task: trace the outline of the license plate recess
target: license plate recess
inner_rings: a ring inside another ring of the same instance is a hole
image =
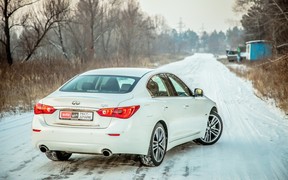
[[[93,112],[81,111],[61,111],[60,110],[59,119],[64,120],[72,120],[89,121],[93,121]]]

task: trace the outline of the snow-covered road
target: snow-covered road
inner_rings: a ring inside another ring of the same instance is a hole
[[[222,137],[214,146],[203,146],[197,145],[192,142],[174,148],[168,152],[162,164],[158,167],[149,168],[140,165],[136,156],[127,155],[107,157],[91,155],[73,155],[69,162],[53,162],[47,159],[45,155],[34,149],[31,143],[31,122],[33,114],[29,113],[4,118],[0,119],[0,179],[19,179],[23,180],[34,179],[145,179],[255,179],[268,180],[273,179],[288,180],[288,121],[275,109],[255,96],[251,84],[237,77],[211,55],[207,54],[198,54],[181,61],[161,67],[173,72],[184,79],[192,88],[198,87],[202,88],[207,96],[216,102],[224,123],[224,129]]]

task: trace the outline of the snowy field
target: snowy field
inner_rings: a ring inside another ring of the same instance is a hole
[[[206,96],[217,102],[219,111],[224,123],[224,129],[221,139],[213,146],[200,146],[192,142],[174,148],[168,151],[162,164],[158,167],[149,168],[140,165],[136,156],[127,155],[107,157],[92,155],[73,155],[68,162],[53,162],[47,159],[45,155],[31,146],[31,124],[33,113],[27,113],[8,117],[0,119],[0,179],[14,180],[47,179],[145,179],[219,179],[253,179],[270,180],[275,179],[288,180],[288,120],[277,109],[272,107],[255,96],[251,84],[237,77],[211,55],[207,54],[197,54],[181,61],[161,67],[173,72],[184,79],[191,88],[199,87],[203,89]]]

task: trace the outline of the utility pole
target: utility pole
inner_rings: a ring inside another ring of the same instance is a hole
[[[204,34],[205,28],[203,22],[200,29],[200,30],[198,34],[201,36]]]
[[[179,34],[182,34],[183,29],[185,26],[183,22],[181,16],[178,24]]]

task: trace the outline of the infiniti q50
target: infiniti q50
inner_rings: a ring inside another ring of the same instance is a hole
[[[204,95],[202,89],[197,88],[192,91],[180,78],[173,74],[165,71],[141,68],[108,68],[93,70],[77,75],[51,94],[39,101],[34,108],[34,116],[32,124],[32,134],[33,144],[50,159],[56,161],[64,161],[69,159],[73,153],[92,154],[101,154],[108,156],[115,154],[138,154],[141,163],[147,166],[157,166],[161,164],[167,151],[176,146],[194,140],[197,144],[208,145],[216,143],[222,134],[223,124],[215,103]]]

